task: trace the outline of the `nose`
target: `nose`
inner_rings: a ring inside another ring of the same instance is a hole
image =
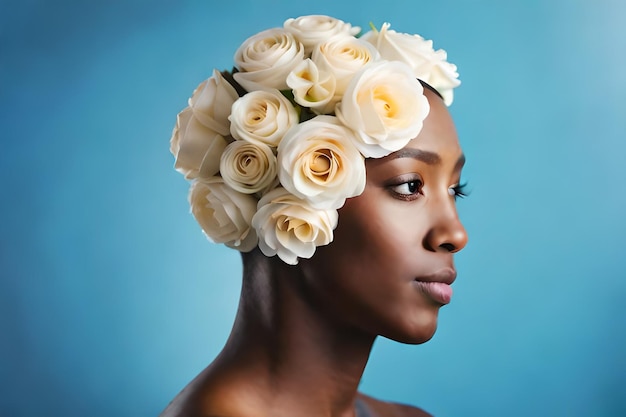
[[[424,241],[424,245],[427,250],[434,251],[443,251],[451,253],[456,253],[466,246],[468,239],[467,233],[458,216],[455,204],[451,203],[445,209],[433,210],[431,227],[425,237]]]

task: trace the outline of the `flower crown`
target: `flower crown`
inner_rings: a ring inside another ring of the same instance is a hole
[[[169,148],[176,159],[175,168],[191,181],[189,199],[191,211],[209,240],[247,253],[257,246],[268,257],[277,255],[287,264],[297,264],[299,258],[311,258],[317,246],[331,243],[338,218],[338,210],[347,199],[362,194],[366,182],[365,158],[379,158],[402,148],[420,132],[430,108],[419,79],[439,91],[447,106],[453,102],[453,89],[460,84],[456,66],[446,61],[446,51],[433,49],[432,42],[419,36],[394,32],[387,23],[358,37],[360,29],[333,17],[315,15],[286,20],[283,27],[265,30],[247,39],[235,52],[233,72],[214,70],[213,75],[198,86],[188,101],[188,106],[178,114]]]

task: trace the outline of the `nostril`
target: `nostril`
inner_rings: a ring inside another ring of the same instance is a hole
[[[457,249],[456,248],[453,244],[449,243],[444,243],[440,245],[440,248],[442,248],[449,252],[453,252]]]

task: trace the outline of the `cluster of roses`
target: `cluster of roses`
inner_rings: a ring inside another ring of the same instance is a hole
[[[394,32],[386,24],[359,37],[360,28],[328,16],[304,16],[284,22],[284,27],[266,30],[247,39],[236,52],[234,73],[216,71],[194,91],[185,109],[179,113],[171,140],[171,151],[176,158],[175,168],[192,182],[189,198],[192,213],[210,240],[246,252],[258,246],[267,257],[277,255],[287,264],[296,264],[299,258],[311,258],[317,246],[331,243],[338,218],[337,211],[347,199],[361,194],[365,186],[365,158],[379,158],[402,148],[419,133],[430,108],[418,78],[438,90],[448,105],[452,102],[452,89],[460,84],[455,66],[447,62],[445,50],[433,50],[432,43],[419,36]]]

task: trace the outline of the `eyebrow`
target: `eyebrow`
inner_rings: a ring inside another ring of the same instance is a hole
[[[461,169],[464,165],[466,161],[465,155],[463,154],[461,154],[457,161],[455,165],[455,170]]]
[[[412,158],[420,161],[425,163],[429,165],[436,165],[441,163],[441,157],[436,153],[413,148],[405,148],[398,151],[394,152],[389,155],[389,159],[408,158]],[[466,159],[464,154],[462,153],[455,164],[455,170],[461,168],[465,163]]]
[[[418,149],[412,148],[405,148],[398,151],[394,152],[389,155],[389,159],[408,158],[412,158],[423,162],[429,165],[433,165],[441,163],[441,159],[439,155],[435,153]]]

